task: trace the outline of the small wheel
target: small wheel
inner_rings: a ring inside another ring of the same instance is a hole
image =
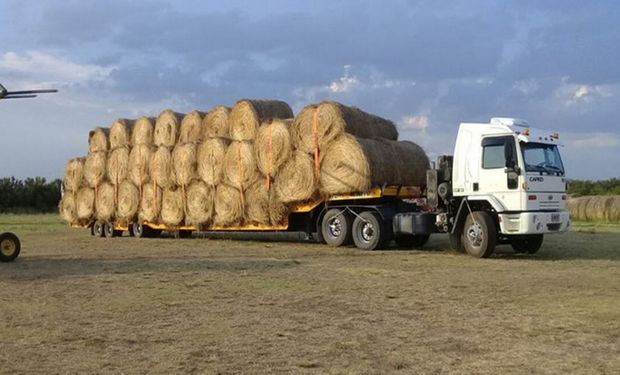
[[[148,226],[140,223],[134,222],[129,225],[129,229],[130,233],[133,233],[133,237],[138,238],[143,238],[150,237],[152,233],[152,229]]]
[[[321,227],[322,236],[326,244],[333,246],[343,246],[351,244],[351,232],[352,220],[349,214],[341,209],[329,209],[322,218]]]
[[[412,235],[401,235],[395,238],[396,243],[398,247],[403,248],[415,249],[424,246],[428,241],[430,237],[430,234],[416,235]]]
[[[117,237],[122,235],[122,231],[116,230],[114,228],[112,224],[108,222],[107,221],[104,225],[104,233],[106,238],[110,238]]]
[[[104,237],[105,235],[104,227],[105,225],[103,222],[99,221],[95,221],[93,224],[92,228],[93,234],[96,237]]]
[[[10,232],[5,232],[0,234],[0,262],[9,262],[13,261],[17,258],[20,253],[21,248],[21,244],[19,238],[14,234]]]
[[[352,233],[353,241],[358,248],[366,250],[376,250],[385,247],[389,239],[387,231],[378,213],[371,211],[364,211],[357,216],[354,221],[352,227]]]
[[[536,235],[515,236],[510,239],[511,246],[516,253],[521,253],[534,254],[538,252],[542,245],[544,236],[541,234]]]
[[[497,242],[497,234],[496,225],[493,219],[489,213],[482,211],[474,211],[468,215],[465,221],[462,237],[462,242],[467,253],[474,257],[481,258],[487,258],[493,253]]]

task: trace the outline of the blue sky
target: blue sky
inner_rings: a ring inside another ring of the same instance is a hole
[[[402,139],[411,139],[424,147],[431,156],[452,152],[459,121],[485,121],[494,116],[525,117],[531,125],[560,132],[565,163],[570,177],[594,179],[620,177],[620,2],[614,1],[383,1],[169,1],[75,0],[5,1],[0,2],[0,81],[12,90],[52,86],[61,92],[31,100],[0,100],[1,175],[61,177],[66,159],[87,153],[87,131],[96,126],[107,126],[116,118],[155,115],[168,106],[178,111],[205,110],[220,103],[230,105],[241,97],[286,99],[296,112],[305,104],[329,98],[362,108],[397,122]]]

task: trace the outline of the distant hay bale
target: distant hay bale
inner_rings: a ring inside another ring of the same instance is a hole
[[[246,194],[245,219],[245,223],[250,224],[271,224],[276,225],[281,223],[286,212],[287,208],[285,204],[275,198],[275,190],[267,184],[266,176],[262,176],[254,181],[248,188]]]
[[[109,138],[110,148],[113,149],[120,147],[125,147],[131,145],[131,138],[132,132],[135,122],[134,120],[124,119],[116,119],[110,128],[109,134]]]
[[[126,223],[132,222],[137,215],[140,204],[140,195],[139,190],[133,183],[128,180],[124,180],[118,187],[118,193],[116,213],[116,220]]]
[[[230,138],[230,126],[229,124],[230,108],[223,106],[216,106],[211,109],[204,117],[202,125],[203,131],[203,139],[205,140],[209,138]]]
[[[85,158],[81,157],[77,157],[69,160],[66,165],[65,170],[63,181],[63,184],[65,191],[76,192],[82,187],[83,182]]]
[[[184,116],[182,120],[180,125],[179,138],[179,143],[196,143],[201,141],[203,136],[202,131],[202,123],[205,113],[194,110]]]
[[[607,217],[610,222],[614,222],[616,223],[620,222],[620,196],[613,196],[611,201],[608,204],[607,213]]]
[[[175,146],[172,155],[172,161],[175,183],[180,186],[187,186],[197,175],[196,145],[192,143],[186,143],[184,144],[180,143]]]
[[[277,118],[284,119],[293,118],[293,112],[289,105],[283,101],[277,100],[255,100],[243,99],[238,101],[231,110],[229,119],[230,123],[230,137],[236,141],[248,141],[254,139],[258,128],[261,122],[270,118]]]
[[[66,223],[71,224],[75,223],[77,221],[76,200],[76,193],[72,192],[65,192],[62,197],[59,203],[59,212],[61,217]]]
[[[213,221],[215,225],[224,226],[231,226],[240,224],[243,217],[244,210],[241,198],[241,192],[236,188],[227,184],[223,183],[216,187],[214,203],[214,209],[215,213]]]
[[[295,202],[308,200],[314,196],[316,191],[316,183],[313,166],[313,161],[311,156],[301,151],[294,151],[290,159],[287,160],[280,169],[278,175],[275,179],[273,187],[277,195],[278,200],[285,203]]]
[[[592,197],[590,196],[584,196],[579,198],[579,202],[577,210],[577,219],[580,220],[587,220],[587,207]]]
[[[163,189],[171,187],[174,183],[173,174],[172,157],[169,147],[161,146],[156,149],[156,151],[152,154],[150,168],[151,177],[159,187]]]
[[[294,120],[291,130],[292,141],[296,149],[309,153],[313,153],[316,145],[320,151],[340,135],[345,132],[360,138],[375,138],[379,137],[394,140],[398,139],[398,132],[396,126],[391,121],[363,111],[359,108],[346,106],[337,102],[325,101],[318,104],[314,104],[304,107]]]
[[[134,124],[131,137],[131,141],[132,145],[153,145],[153,140],[154,124],[157,118],[144,116],[137,119]]]
[[[95,215],[98,220],[107,221],[111,221],[114,216],[116,207],[115,200],[115,187],[110,183],[106,181],[101,184],[97,189],[95,205]]]
[[[609,212],[608,208],[613,200],[613,197],[609,196],[596,196],[590,203],[590,207],[587,207],[588,211],[588,216],[589,220],[598,221],[608,221]]]
[[[131,150],[129,156],[129,163],[128,178],[135,186],[140,186],[149,181],[150,177],[150,163],[153,152],[153,146],[145,144],[136,144]]]
[[[98,186],[105,178],[107,173],[107,152],[103,151],[99,151],[95,152],[89,152],[84,163],[84,167],[83,171],[84,179],[91,188]]]
[[[140,222],[149,222],[153,223],[158,221],[161,209],[162,201],[162,192],[160,188],[155,185],[151,183],[143,184],[142,191],[142,196],[140,201],[139,214],[138,212]]]
[[[109,152],[107,163],[107,173],[109,181],[114,185],[118,185],[127,178],[129,170],[129,147],[119,147]]]
[[[197,171],[200,178],[209,185],[214,186],[220,183],[223,177],[223,172],[224,160],[228,146],[228,140],[221,138],[210,138],[203,141],[197,148]]]
[[[570,213],[570,217],[574,220],[578,220],[578,210],[579,206],[580,198],[573,197],[569,197],[567,201],[566,200],[567,207]]]
[[[168,109],[161,112],[157,118],[155,125],[153,138],[155,146],[160,146],[173,147],[177,140],[179,127],[183,117],[183,114],[178,113]]]
[[[211,222],[213,217],[214,207],[214,199],[215,191],[213,187],[208,185],[203,181],[193,181],[188,187],[186,191],[187,197],[186,202],[187,206],[186,217],[186,223],[198,226]]]
[[[257,133],[254,146],[257,166],[260,172],[267,176],[275,177],[278,171],[285,161],[291,157],[292,150],[292,146],[290,138],[289,127],[293,120],[283,120],[275,119],[262,123]]]
[[[88,187],[84,187],[79,189],[76,195],[76,215],[78,220],[89,220],[93,217],[94,213],[94,209],[95,199],[94,189]]]
[[[89,153],[100,152],[105,152],[109,150],[109,129],[107,128],[97,127],[89,132],[88,145],[89,143]]]
[[[182,190],[179,188],[177,189],[164,189],[162,196],[161,219],[164,224],[171,226],[178,226],[182,224],[184,217],[184,198]]]
[[[230,184],[238,188],[245,188],[255,179],[257,172],[257,168],[254,153],[253,145],[248,142],[235,141],[231,143],[226,152],[224,160],[223,171],[225,180]]]

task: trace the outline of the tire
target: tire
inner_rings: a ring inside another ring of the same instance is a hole
[[[130,233],[133,233],[133,237],[138,238],[144,238],[151,237],[152,233],[152,229],[148,226],[140,223],[132,222],[129,227],[130,231]]]
[[[428,241],[430,237],[430,234],[424,234],[422,235],[401,235],[395,238],[395,241],[398,247],[402,248],[415,249],[423,247]]]
[[[19,256],[21,249],[21,244],[19,238],[13,233],[9,232],[0,233],[0,262],[10,262],[15,260]]]
[[[118,237],[122,235],[122,231],[116,230],[114,228],[112,224],[107,222],[104,225],[104,234],[106,238],[109,238]]]
[[[105,232],[104,229],[105,225],[103,222],[99,221],[95,221],[93,224],[93,235],[96,237],[103,237],[105,236]]]
[[[341,209],[330,209],[324,215],[321,222],[321,234],[326,244],[330,246],[343,246],[351,244],[352,240],[351,232],[352,222],[351,216],[346,212]]]
[[[464,229],[461,237],[463,245],[468,254],[477,258],[486,258],[493,254],[497,241],[497,231],[495,222],[490,214],[484,211],[474,211],[467,216],[464,225]]]
[[[544,236],[541,234],[536,235],[515,236],[510,239],[511,246],[516,253],[521,253],[534,254],[538,252],[542,245]]]
[[[352,231],[353,242],[358,248],[366,250],[377,250],[385,247],[390,238],[383,222],[378,213],[371,211],[364,211],[357,216],[353,222]]]

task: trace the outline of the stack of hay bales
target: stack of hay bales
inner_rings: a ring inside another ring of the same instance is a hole
[[[620,222],[620,196],[583,196],[581,197],[573,197],[568,199],[567,204],[572,220],[604,222]]]
[[[241,99],[233,107],[217,106],[207,112],[193,111],[185,115],[166,109],[156,118],[144,117],[134,120],[117,119],[109,129],[97,128],[90,133],[88,157],[81,159],[72,159],[67,166],[61,212],[66,220],[72,223],[94,219],[127,223],[134,221],[163,223],[172,228],[186,225],[220,227],[243,225],[277,225],[285,223],[291,204],[336,194],[367,192],[372,186],[395,185],[423,185],[429,162],[423,150],[411,141],[397,141],[398,135],[395,125],[389,121],[355,108],[332,102],[323,102],[306,106],[295,119],[290,106],[283,101]]]

